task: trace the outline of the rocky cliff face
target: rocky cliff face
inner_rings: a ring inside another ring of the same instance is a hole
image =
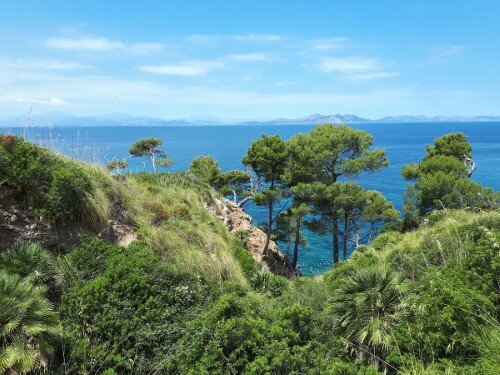
[[[219,197],[214,197],[214,205],[206,205],[207,211],[214,215],[226,225],[230,232],[234,234],[239,233],[244,234],[246,248],[248,249],[256,261],[261,265],[263,269],[267,269],[276,274],[288,277],[292,277],[296,275],[287,256],[282,253],[274,241],[271,241],[269,247],[269,257],[264,257],[263,251],[266,238],[266,234],[260,229],[252,225],[252,217],[246,213],[243,209],[227,199]]]
[[[21,203],[13,197],[13,192],[8,189],[4,189],[0,191],[0,251],[7,249],[17,242],[21,241],[30,243],[37,242],[48,248],[56,248],[63,251],[67,251],[80,244],[82,235],[86,234],[100,237],[110,243],[123,246],[127,246],[137,238],[136,233],[127,225],[118,219],[114,220],[110,220],[98,230],[88,228],[75,222],[67,221],[48,226],[40,218],[31,207]]]

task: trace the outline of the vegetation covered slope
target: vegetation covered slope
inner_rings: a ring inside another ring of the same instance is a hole
[[[250,255],[219,221],[204,210],[214,193],[210,186],[186,174],[137,174],[112,176],[99,167],[86,165],[57,155],[16,138],[0,136],[0,194],[12,205],[35,221],[42,235],[66,226],[80,234],[77,241],[64,247],[21,242],[0,251],[0,307],[0,329],[0,373],[114,374],[374,374],[381,372],[407,374],[498,374],[500,364],[499,287],[500,247],[500,212],[493,210],[444,210],[428,213],[411,232],[386,231],[367,246],[359,246],[351,259],[338,263],[333,270],[318,278],[298,277],[290,281],[258,269]],[[137,240],[123,247],[109,242],[105,234],[114,229],[111,222],[133,232]],[[8,232],[17,222],[9,219],[1,229]]]

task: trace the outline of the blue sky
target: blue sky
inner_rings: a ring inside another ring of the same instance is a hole
[[[398,1],[394,0],[352,1],[255,1],[44,1],[0,0],[0,115],[24,114],[32,106],[37,113],[57,111],[83,115],[95,115],[116,112],[174,118],[209,115],[228,118],[298,117],[314,113],[349,113],[371,118],[402,114],[449,115],[500,115],[500,1],[486,0],[462,1]]]

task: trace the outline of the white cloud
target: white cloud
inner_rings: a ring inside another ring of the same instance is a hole
[[[248,33],[250,34],[234,35],[230,36],[230,39],[241,42],[272,42],[279,41],[282,39],[279,35],[269,34],[262,34]]]
[[[41,99],[26,97],[15,97],[13,98],[7,98],[6,101],[19,102],[25,102],[34,104],[38,104],[59,107],[63,107],[68,106],[68,102],[62,99],[56,97],[52,97],[49,99]]]
[[[264,53],[248,53],[246,54],[233,54],[228,56],[228,59],[233,61],[244,62],[263,61],[267,61],[271,60],[270,56]]]
[[[349,77],[355,80],[369,80],[383,78],[388,78],[395,77],[399,76],[399,73],[397,72],[378,71],[378,72],[363,73],[359,74],[354,74]]]
[[[333,37],[335,38],[317,39],[312,41],[312,45],[314,49],[319,50],[325,50],[336,49],[345,46],[346,43],[348,39],[344,37]]]
[[[238,42],[274,42],[282,40],[282,36],[271,34],[263,34],[250,33],[246,34],[226,35],[195,34],[186,36],[185,40],[189,42],[202,43],[220,41],[226,40]]]
[[[134,54],[159,53],[164,49],[165,45],[161,43],[149,42],[125,43],[119,40],[113,40],[103,37],[79,37],[77,38],[50,38],[46,40],[45,45],[51,48],[77,50],[106,51],[109,50],[120,50]]]
[[[117,40],[110,40],[106,38],[102,37],[81,37],[79,38],[49,38],[46,42],[46,46],[53,48],[62,49],[87,50],[91,50],[100,51],[116,49],[123,49],[125,46],[121,41]]]
[[[160,43],[155,43],[146,42],[142,43],[135,43],[131,45],[130,46],[130,51],[135,54],[156,53],[162,52],[165,47],[165,45]]]
[[[80,69],[88,67],[79,63],[73,62],[62,61],[53,59],[0,59],[0,68],[11,69],[29,69],[52,70],[75,70]]]
[[[431,59],[441,61],[445,61],[452,57],[456,56],[462,53],[465,48],[464,46],[460,45],[444,45],[446,46],[441,46],[434,48],[432,48],[430,52],[431,56]]]
[[[217,69],[225,67],[221,62],[216,60],[215,61],[199,60],[197,61],[184,61],[177,64],[153,65],[145,66],[141,66],[139,69],[143,71],[151,73],[171,75],[190,76],[197,76],[204,75],[211,71]]]
[[[320,70],[326,73],[339,73],[345,75],[350,78],[356,80],[369,80],[394,77],[400,74],[396,72],[390,72],[383,69],[385,64],[382,59],[370,57],[329,57],[321,59],[318,65]]]
[[[376,58],[354,57],[330,57],[321,59],[318,65],[321,71],[329,73],[334,72],[349,74],[352,73],[364,72],[379,68],[380,64],[380,59]]]

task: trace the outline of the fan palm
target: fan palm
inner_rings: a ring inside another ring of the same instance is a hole
[[[44,295],[47,287],[41,286],[35,286],[30,279],[0,271],[0,373],[16,373],[23,374],[36,369],[42,369],[47,367],[49,357],[52,351],[51,341],[59,335],[60,326],[57,313],[53,310],[51,305]]]
[[[60,266],[54,256],[38,244],[34,243],[30,244],[23,242],[19,242],[6,251],[0,253],[0,264],[3,270],[10,274],[17,274],[24,278],[28,278],[34,285],[46,285],[49,289],[47,295],[52,302],[56,302],[61,289],[62,277]]]
[[[380,368],[385,368],[386,364],[384,360],[385,355],[393,345],[393,329],[406,315],[407,305],[405,301],[405,294],[406,284],[400,275],[385,267],[374,267],[359,271],[348,279],[345,285],[340,288],[333,299],[332,309],[334,325],[334,329],[344,338],[357,354],[359,358]]]

